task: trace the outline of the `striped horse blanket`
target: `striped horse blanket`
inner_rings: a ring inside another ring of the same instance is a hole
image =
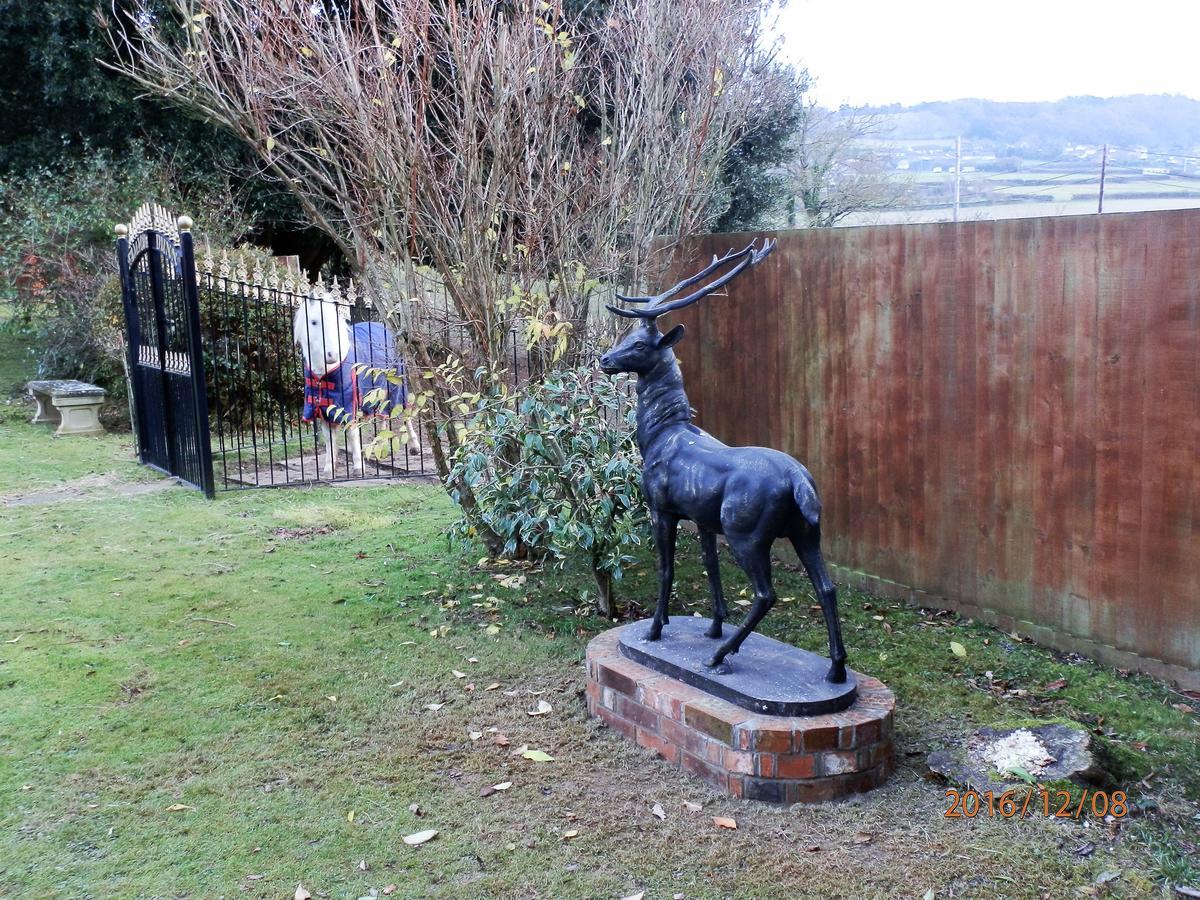
[[[344,424],[362,416],[390,416],[404,408],[407,402],[406,380],[399,384],[390,383],[385,372],[404,379],[405,369],[403,361],[398,354],[393,334],[384,324],[376,322],[362,322],[351,326],[351,345],[349,351],[338,367],[322,375],[317,375],[306,366],[305,373],[304,404],[302,418],[304,422],[312,422],[319,417],[334,425]],[[363,398],[379,388],[386,392],[386,397],[378,402],[363,403]],[[385,370],[373,375],[367,369]]]

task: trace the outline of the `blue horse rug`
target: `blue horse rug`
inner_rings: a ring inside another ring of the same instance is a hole
[[[306,366],[302,421],[312,423],[318,416],[331,424],[340,425],[362,416],[390,416],[406,407],[407,395],[404,363],[397,353],[394,335],[381,322],[361,322],[351,327],[351,345],[347,354],[338,367],[319,377]],[[385,390],[385,399],[364,404],[361,399],[377,389]],[[401,379],[400,385],[388,381],[388,373]],[[383,370],[372,375],[367,369]]]

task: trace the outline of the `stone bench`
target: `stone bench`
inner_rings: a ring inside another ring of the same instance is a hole
[[[98,414],[106,396],[106,391],[100,387],[75,380],[41,380],[28,382],[26,388],[38,406],[32,422],[58,424],[56,435],[83,435],[104,433],[104,429],[99,420]]]

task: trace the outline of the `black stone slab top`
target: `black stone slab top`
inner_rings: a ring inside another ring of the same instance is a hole
[[[790,716],[817,715],[841,711],[852,705],[856,696],[857,674],[849,670],[845,683],[833,684],[824,679],[830,665],[828,659],[757,633],[750,634],[737,653],[729,656],[718,668],[710,669],[705,664],[722,641],[704,635],[711,623],[707,618],[674,616],[664,628],[659,642],[644,639],[652,620],[646,619],[622,627],[618,640],[619,652],[631,660],[749,710],[768,715]],[[726,637],[733,625],[725,623]]]

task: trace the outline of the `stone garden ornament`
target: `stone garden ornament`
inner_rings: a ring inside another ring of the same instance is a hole
[[[709,266],[655,297],[617,297],[636,308],[607,307],[615,314],[640,321],[599,360],[606,374],[632,373],[637,376],[637,440],[643,459],[643,486],[650,507],[659,562],[659,595],[646,639],[657,642],[668,622],[668,602],[672,588],[677,526],[682,519],[696,523],[712,598],[712,622],[705,635],[715,641],[722,639],[727,610],[720,579],[716,535],[724,535],[733,555],[753,585],[754,601],[747,618],[732,636],[715,647],[706,665],[716,668],[743,643],[777,601],[771,578],[771,547],[777,538],[791,541],[819,598],[828,633],[831,664],[825,679],[837,685],[847,681],[846,655],[841,636],[836,594],[820,551],[820,503],[814,480],[805,467],[784,452],[760,447],[729,447],[694,425],[673,346],[683,337],[684,325],[677,325],[664,334],[658,329],[657,318],[696,302],[719,289],[770,254],[776,245],[768,240],[760,249],[754,244],[716,259]],[[728,269],[701,288],[676,299],[677,295],[724,269]]]

